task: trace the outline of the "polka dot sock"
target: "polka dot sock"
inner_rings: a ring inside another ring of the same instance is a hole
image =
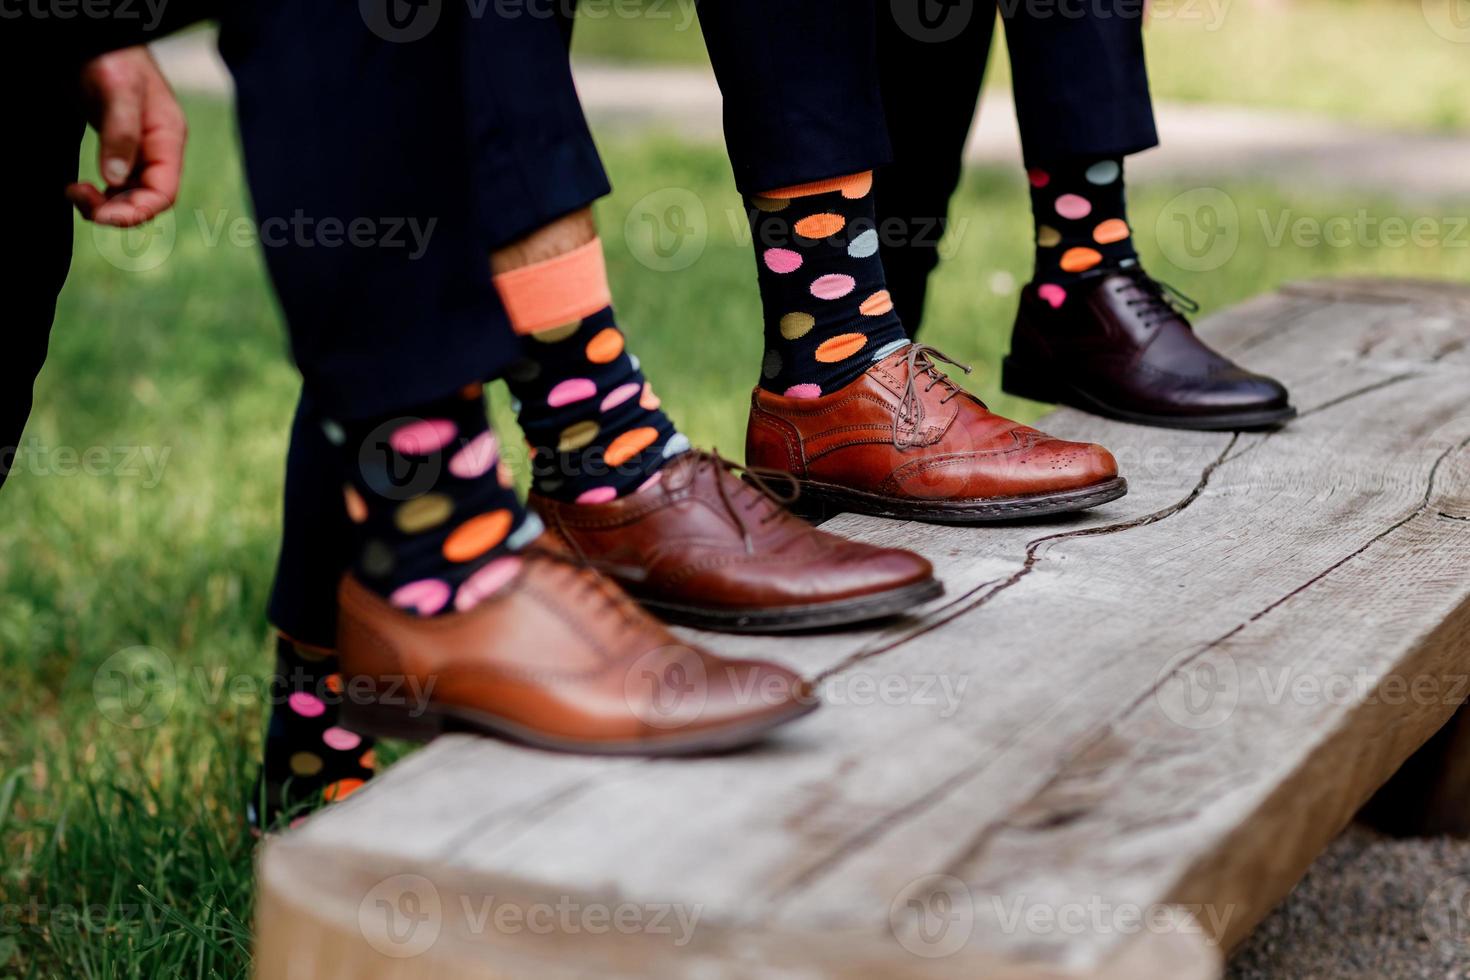
[[[506,375],[523,431],[532,449],[533,489],[555,500],[585,504],[606,503],[655,481],[666,462],[691,447],[660,408],[659,399],[641,373],[636,358],[626,352],[624,337],[616,325],[612,308],[607,307],[579,321],[528,335],[523,342],[523,356]]]
[[[270,681],[271,716],[264,748],[264,760],[255,792],[246,809],[251,824],[259,829],[269,829],[284,817],[294,822],[319,805],[343,799],[362,786],[375,773],[374,741],[338,726],[338,717],[344,685],[334,650],[298,643],[278,634],[276,669]]]
[[[877,361],[906,345],[907,338],[893,309],[881,262],[871,174],[859,175],[779,190],[746,198],[756,254],[758,279],[764,312],[765,347],[759,384],[765,390],[797,398],[814,398],[847,386]]]
[[[1033,214],[1036,225],[1035,282],[1039,297],[1057,308],[1065,301],[1068,289],[1097,269],[1134,265],[1137,261],[1126,216],[1125,190],[1121,157],[1083,158],[1028,168]]]
[[[425,616],[468,610],[506,585],[519,570],[520,560],[514,553],[538,537],[543,527],[518,503],[509,471],[501,461],[498,441],[488,424],[482,386],[474,383],[456,395],[382,419],[356,423],[340,433],[349,452],[349,481],[344,491],[348,516],[358,528],[359,549],[353,570],[364,585],[386,597],[395,606]]]

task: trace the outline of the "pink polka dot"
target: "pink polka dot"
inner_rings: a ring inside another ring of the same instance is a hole
[[[358,747],[361,743],[361,738],[356,734],[343,728],[334,726],[328,729],[323,733],[322,738],[325,744],[332,749],[340,751],[349,751]]]
[[[1073,220],[1085,217],[1091,212],[1092,207],[1089,201],[1082,197],[1074,194],[1063,194],[1056,199],[1055,210],[1062,217]]]
[[[447,466],[451,474],[460,479],[475,479],[487,473],[498,461],[498,442],[493,433],[486,431],[475,437],[453,456]]]
[[[421,579],[400,587],[390,595],[389,600],[394,606],[415,612],[422,616],[431,616],[442,610],[449,600],[451,591],[450,587],[446,582],[436,579]]]
[[[1037,295],[1055,309],[1060,307],[1066,299],[1066,293],[1063,288],[1055,284],[1043,284],[1037,288]]]
[[[1027,171],[1028,181],[1032,187],[1039,188],[1046,187],[1050,180],[1049,174],[1044,170],[1037,168],[1032,168]]]
[[[560,407],[590,398],[596,395],[596,384],[588,378],[573,378],[562,382],[553,387],[547,397],[547,404],[551,407]]]
[[[641,492],[655,486],[660,483],[663,476],[663,471],[661,470],[654,474],[637,488],[636,492]]]
[[[638,383],[628,383],[614,389],[601,401],[600,410],[606,412],[638,395],[643,387]]]
[[[576,499],[577,504],[603,504],[616,499],[617,493],[615,488],[608,486],[591,488],[579,495]]]
[[[787,397],[797,399],[812,399],[820,397],[822,393],[820,386],[808,383],[791,386],[783,393]]]
[[[839,299],[848,295],[855,289],[856,284],[853,277],[845,274],[830,274],[819,278],[813,282],[810,288],[811,293],[814,297],[825,300],[832,300]]]
[[[803,259],[800,254],[790,249],[778,248],[771,248],[764,253],[763,259],[768,269],[778,274],[788,274],[795,271],[803,265]]]
[[[461,584],[455,599],[455,606],[458,611],[467,611],[501,590],[517,575],[521,567],[522,559],[515,557],[504,557],[491,562],[473,574]]]
[[[288,705],[296,714],[310,718],[318,717],[326,711],[325,705],[318,697],[306,692],[295,692],[288,697]]]
[[[450,443],[457,433],[457,427],[448,420],[442,419],[422,420],[405,425],[393,432],[389,438],[389,442],[393,449],[403,455],[426,455],[436,452]]]

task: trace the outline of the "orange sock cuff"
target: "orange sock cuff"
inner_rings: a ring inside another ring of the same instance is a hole
[[[578,321],[611,305],[611,297],[601,239],[595,238],[584,245],[551,259],[495,275],[493,281],[515,332],[521,335],[534,334]]]
[[[759,195],[767,198],[790,199],[840,191],[846,199],[855,199],[863,197],[871,190],[873,181],[873,171],[866,171],[860,173],[772,190]]]

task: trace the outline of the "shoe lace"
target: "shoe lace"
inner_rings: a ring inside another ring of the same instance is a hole
[[[569,592],[567,597],[572,600],[572,608],[588,608],[581,603],[588,599],[616,614],[624,626],[638,626],[644,617],[640,606],[617,584],[605,576],[598,563],[588,558],[573,543],[570,554],[535,541],[521,552],[524,559],[546,561],[564,570]]]
[[[909,346],[906,356],[907,379],[900,401],[899,409],[893,420],[892,441],[895,448],[901,451],[919,444],[919,433],[925,414],[924,402],[920,395],[929,393],[935,386],[943,386],[947,391],[940,400],[941,406],[958,395],[967,394],[965,390],[947,376],[934,362],[941,361],[958,368],[968,375],[974,370],[970,365],[962,364],[930,345],[914,343]],[[901,428],[904,422],[911,423],[912,436],[905,436]],[[918,386],[922,382],[926,382],[921,392]]]
[[[789,473],[769,468],[748,466],[723,457],[716,448],[708,452],[696,450],[692,479],[702,469],[708,468],[714,472],[714,483],[722,502],[741,533],[746,553],[753,554],[755,550],[753,535],[746,515],[762,504],[767,505],[757,524],[764,525],[783,516],[787,507],[796,502],[800,495],[799,484]],[[768,482],[774,479],[785,482],[791,489],[788,493],[780,493]],[[732,480],[725,479],[726,474],[736,478]]]
[[[1181,319],[1188,323],[1187,316],[1199,312],[1200,304],[1177,288],[1151,277],[1138,266],[1124,271],[1135,286],[1135,296],[1125,302],[1127,306],[1138,310],[1139,319],[1147,326],[1166,319]]]

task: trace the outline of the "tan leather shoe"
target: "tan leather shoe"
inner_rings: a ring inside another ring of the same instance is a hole
[[[934,362],[957,363],[927,345],[912,344],[875,363],[863,376],[840,390],[814,399],[797,399],[755,390],[747,434],[747,463],[792,473],[799,482],[802,498],[834,511],[845,510],[896,518],[951,523],[971,523],[1022,518],[1086,509],[1122,497],[1128,489],[1111,454],[1101,446],[1064,441],[991,413],[979,399],[960,388]]]
[[[425,740],[445,730],[469,730],[552,750],[599,754],[669,755],[726,751],[757,741],[773,729],[814,710],[818,703],[810,685],[793,672],[772,663],[724,659],[680,641],[603,576],[536,545],[522,553],[519,573],[502,591],[470,610],[425,619],[397,609],[348,576],[339,589],[339,654],[344,678],[342,726],[364,734]]]
[[[572,551],[614,579],[647,608],[666,619],[701,627],[738,632],[771,632],[829,627],[896,615],[944,593],[928,561],[912,552],[871,546],[817,530],[785,509],[783,500],[758,472],[748,473],[749,483],[735,474],[740,466],[710,453],[690,451],[667,465],[653,485],[616,501],[593,505],[566,504],[532,493],[529,503]]]

